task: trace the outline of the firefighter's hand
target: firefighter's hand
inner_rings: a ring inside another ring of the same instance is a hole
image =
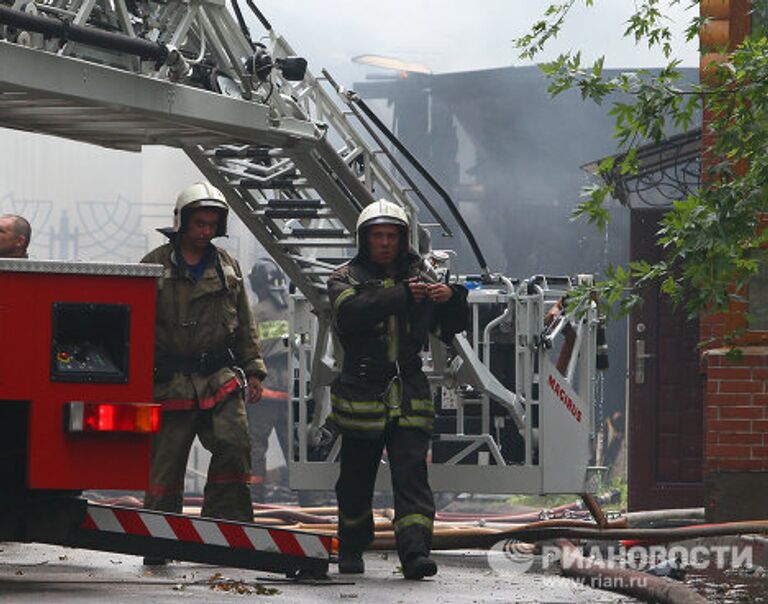
[[[411,294],[413,298],[414,302],[418,303],[423,301],[427,296],[429,285],[425,282],[419,280],[415,276],[407,281]]]
[[[563,310],[563,300],[561,299],[554,303],[552,307],[549,309],[545,315],[543,322],[546,327],[553,323],[554,320],[560,316]]]
[[[261,398],[263,389],[262,385],[261,380],[254,376],[250,376],[248,379],[248,403],[254,403],[258,402]]]
[[[430,300],[436,303],[445,303],[453,296],[453,290],[449,285],[442,283],[436,283],[427,285],[427,294]]]

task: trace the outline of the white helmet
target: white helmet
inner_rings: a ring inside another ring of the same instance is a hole
[[[188,215],[193,209],[204,208],[219,210],[220,218],[215,237],[225,236],[227,231],[227,220],[229,207],[222,192],[207,182],[196,182],[182,190],[177,197],[174,215],[172,233],[181,233],[184,229]]]
[[[391,224],[400,227],[401,231],[401,237],[400,244],[402,253],[408,250],[409,244],[409,220],[407,214],[401,207],[394,203],[383,199],[381,199],[370,204],[363,209],[358,218],[356,226],[356,230],[358,249],[363,256],[367,256],[367,240],[365,234],[366,230],[373,225],[384,224]]]

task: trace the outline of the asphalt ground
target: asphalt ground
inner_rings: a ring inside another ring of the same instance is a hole
[[[585,586],[568,579],[533,569],[526,572],[510,564],[502,552],[458,551],[434,553],[440,569],[435,577],[417,582],[404,580],[399,571],[399,562],[394,552],[370,552],[365,554],[366,574],[362,576],[339,575],[332,563],[328,581],[316,584],[303,584],[290,581],[279,575],[250,570],[234,569],[192,563],[174,562],[165,567],[145,567],[139,557],[36,544],[0,543],[0,604],[75,603],[139,603],[166,604],[184,602],[205,602],[209,604],[261,601],[315,604],[325,602],[384,602],[396,604],[413,604],[417,602],[547,604],[594,604],[633,603],[632,599]]]

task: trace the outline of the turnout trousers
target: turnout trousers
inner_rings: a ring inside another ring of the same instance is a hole
[[[395,419],[387,425],[383,433],[377,438],[358,438],[346,434],[342,436],[340,459],[340,475],[336,485],[336,489],[339,511],[339,546],[342,551],[361,552],[374,538],[374,527],[372,505],[374,486],[383,451],[386,446],[391,475],[395,509],[394,527],[398,552],[401,562],[405,563],[418,555],[427,556],[431,548],[433,523],[435,511],[433,495],[428,482],[426,458],[431,438],[429,433],[419,429],[400,426]]]
[[[252,444],[251,453],[251,467],[250,490],[253,501],[258,502],[264,502],[266,477],[267,473],[267,456],[269,437],[274,427],[279,444],[287,464],[289,460],[287,414],[289,401],[270,398],[263,398],[255,404],[247,405],[247,414]],[[287,485],[287,481],[281,478],[278,483]]]
[[[204,494],[201,516],[248,522],[253,522],[252,506],[248,484],[250,473],[250,442],[244,402],[239,390],[210,409],[195,409],[163,412],[160,430],[153,440],[150,476],[150,486],[145,497],[145,508],[178,513],[182,512],[184,480],[189,452],[196,435],[202,444],[212,454]]]

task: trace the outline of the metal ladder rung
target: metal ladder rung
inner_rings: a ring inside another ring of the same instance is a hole
[[[314,267],[316,268],[307,268],[301,269],[302,274],[310,276],[329,276],[333,271],[329,269]]]
[[[292,228],[291,235],[298,238],[302,237],[311,238],[343,238],[350,235],[344,229],[338,228],[298,228]]]
[[[256,215],[262,215],[266,218],[275,219],[293,219],[316,218],[321,217],[319,209],[268,209],[263,211],[263,213],[260,212]],[[326,213],[326,216],[331,216],[330,214]]]
[[[347,248],[356,247],[356,244],[353,239],[321,239],[287,238],[276,241],[280,246],[287,247],[326,248]]]
[[[244,177],[253,176],[255,180],[260,181],[270,176],[276,180],[295,180],[301,177],[297,173],[295,168],[290,167],[287,160],[282,160],[278,162],[273,162],[268,166],[261,164],[254,164],[254,162],[248,162],[248,166],[244,170]],[[272,173],[265,176],[271,169]]]
[[[323,203],[321,199],[270,199],[267,203],[268,208],[293,209],[319,209],[324,207]]]
[[[235,149],[223,148],[217,149],[213,152],[213,156],[217,158],[228,159],[243,159],[247,158],[268,159],[279,156],[282,153],[282,149],[265,147],[247,147],[243,149]]]
[[[248,189],[273,189],[296,188],[306,188],[309,186],[305,178],[296,180],[290,179],[281,179],[261,180],[245,178],[234,184],[240,187]]]

